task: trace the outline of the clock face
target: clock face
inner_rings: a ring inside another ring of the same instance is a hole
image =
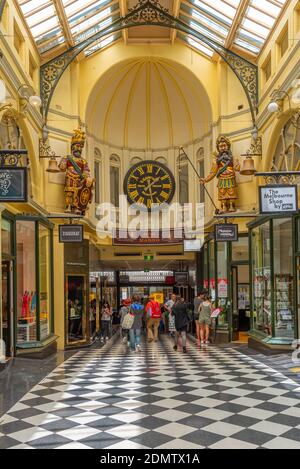
[[[170,203],[174,197],[175,189],[175,180],[173,175],[169,169],[164,165],[158,162],[149,160],[149,161],[140,162],[131,167],[125,178],[124,185],[124,190],[130,204],[135,204],[144,205],[149,211],[153,205],[160,205],[164,203]]]

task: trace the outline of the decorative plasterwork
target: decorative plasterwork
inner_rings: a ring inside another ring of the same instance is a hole
[[[95,42],[104,37],[120,31],[124,29],[139,26],[152,25],[175,29],[183,33],[194,37],[215,51],[228,64],[235,74],[243,87],[250,105],[253,121],[254,123],[257,112],[258,98],[258,69],[256,65],[252,63],[190,27],[190,25],[175,17],[170,14],[168,9],[160,5],[159,0],[139,0],[138,4],[130,10],[126,16],[119,18],[105,28],[83,42],[71,48],[59,56],[42,65],[41,70],[41,95],[43,106],[43,115],[46,122],[52,96],[57,85],[65,70],[82,51]]]

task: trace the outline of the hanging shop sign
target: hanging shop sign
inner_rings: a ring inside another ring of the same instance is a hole
[[[0,169],[0,202],[27,202],[28,198],[28,188],[27,177],[28,171],[26,167],[12,167],[2,166]]]
[[[113,245],[123,245],[121,246],[130,245],[175,245],[183,243],[183,234],[179,236],[177,234],[174,230],[166,231],[156,231],[152,232],[151,230],[143,232],[141,231],[138,236],[132,234],[132,237],[127,230],[117,230],[113,239]]]
[[[82,243],[84,234],[83,231],[83,225],[72,225],[68,224],[70,225],[60,225],[59,228],[59,242],[62,243]]]
[[[174,275],[175,279],[175,283],[178,285],[188,285],[189,281],[189,273],[187,272],[175,272]]]
[[[234,224],[219,224],[215,225],[215,241],[218,242],[237,242],[238,240],[238,225]]]
[[[272,214],[289,213],[293,213],[298,211],[298,202],[297,185],[274,185],[270,186],[259,186],[259,192],[260,214]]]

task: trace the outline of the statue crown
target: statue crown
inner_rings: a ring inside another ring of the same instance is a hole
[[[81,144],[84,145],[86,137],[85,131],[84,133],[80,128],[75,130],[74,131],[74,135],[72,136],[71,145],[77,144]]]

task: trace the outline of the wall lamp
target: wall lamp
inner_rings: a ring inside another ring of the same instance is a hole
[[[21,113],[26,113],[29,105],[36,108],[40,108],[42,104],[42,102],[40,96],[36,95],[33,89],[30,85],[25,84],[21,84],[18,89],[19,105],[20,109],[19,109]]]

